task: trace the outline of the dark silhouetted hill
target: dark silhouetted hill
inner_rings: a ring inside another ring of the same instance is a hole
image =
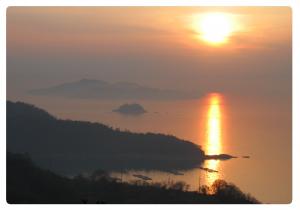
[[[56,172],[64,174],[76,174],[83,171],[89,171],[101,168],[106,170],[134,168],[135,169],[156,169],[160,170],[175,169],[189,169],[200,165],[204,159],[204,153],[199,146],[187,141],[181,140],[173,136],[150,133],[134,133],[127,131],[121,131],[99,123],[95,123],[57,119],[46,112],[31,105],[19,102],[14,103],[7,101],[7,150],[11,152],[20,153],[28,153],[38,165]]]
[[[78,81],[67,83],[51,87],[44,88],[31,90],[28,92],[33,95],[52,96],[56,96],[73,98],[102,99],[131,99],[135,100],[140,99],[157,99],[161,100],[176,99],[182,99],[199,98],[199,95],[172,90],[165,90],[161,89],[142,86],[138,84],[134,83],[126,82],[110,83],[99,80],[83,79]]]
[[[32,162],[28,155],[7,153],[7,202],[11,204],[77,204],[81,203],[98,204],[104,203],[111,204],[134,204],[138,203],[143,204],[165,204],[180,203],[184,204],[207,203],[241,203],[246,204],[259,203],[255,198],[242,192],[234,185],[218,179],[211,187],[202,186],[198,192],[186,192],[187,186],[184,182],[177,182],[168,184],[156,183],[151,184],[143,182],[133,184],[125,183],[121,183],[106,176],[103,176],[99,179],[95,179],[91,176],[86,178],[79,176],[72,178],[73,179],[60,176],[50,171],[41,169]],[[212,190],[213,194],[208,194],[208,190]]]

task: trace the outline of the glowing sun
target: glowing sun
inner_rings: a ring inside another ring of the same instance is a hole
[[[199,35],[202,40],[208,43],[216,45],[224,43],[228,41],[228,39],[232,34],[235,29],[235,24],[234,20],[231,15],[230,15],[226,13],[207,13],[197,17],[194,21],[194,28]]]

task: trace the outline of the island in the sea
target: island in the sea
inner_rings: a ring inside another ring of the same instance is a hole
[[[132,115],[139,115],[143,114],[147,112],[140,104],[134,103],[132,104],[124,104],[119,107],[118,108],[113,110],[113,112],[117,112],[121,114]]]

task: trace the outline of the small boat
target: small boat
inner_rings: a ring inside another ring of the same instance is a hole
[[[250,156],[242,156],[242,158],[250,158]]]
[[[152,178],[142,175],[137,174],[133,174],[133,176],[143,180],[145,181],[149,181],[153,179]]]

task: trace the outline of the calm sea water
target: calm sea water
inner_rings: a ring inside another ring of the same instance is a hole
[[[173,101],[109,101],[51,98],[26,96],[17,99],[33,104],[46,110],[59,118],[100,122],[121,129],[126,129],[137,132],[154,132],[174,135],[202,146],[203,150],[208,154],[216,154],[225,153],[240,157],[239,158],[223,161],[210,160],[205,162],[203,167],[217,170],[219,173],[210,173],[197,168],[187,171],[180,171],[184,175],[176,175],[169,173],[157,171],[130,171],[126,173],[112,172],[112,176],[121,178],[126,181],[137,180],[131,175],[136,173],[151,177],[154,182],[183,181],[190,185],[190,190],[197,190],[200,184],[210,185],[214,180],[219,178],[235,184],[243,191],[251,194],[261,201],[269,203],[289,203],[291,199],[291,144],[292,140],[291,133],[291,102],[287,101],[263,99],[215,94],[209,94],[197,100]],[[111,111],[122,104],[136,102],[142,105],[149,112],[139,116],[125,116]],[[251,158],[240,158],[245,155]]]

